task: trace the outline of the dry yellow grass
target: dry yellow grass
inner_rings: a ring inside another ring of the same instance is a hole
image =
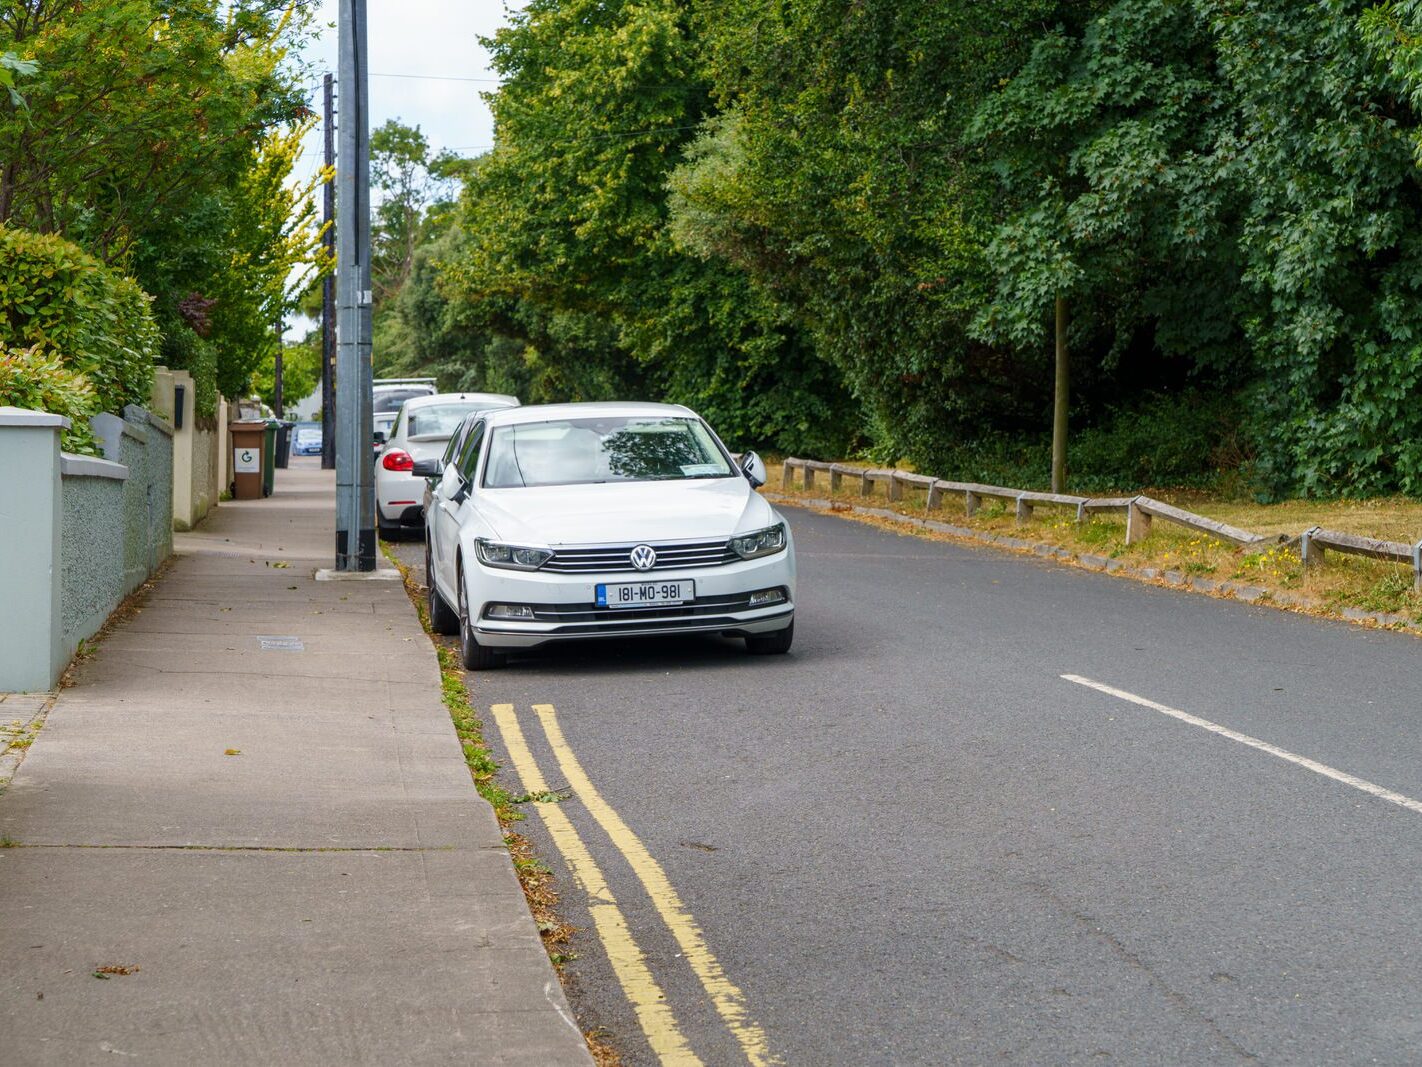
[[[1038,507],[1030,524],[1019,528],[1011,503],[987,500],[971,519],[965,516],[961,496],[949,495],[932,516],[955,525],[1023,538],[1073,551],[1118,559],[1140,567],[1154,567],[1202,577],[1231,580],[1307,597],[1314,610],[1333,614],[1346,607],[1400,614],[1422,623],[1422,597],[1413,592],[1410,566],[1330,553],[1323,565],[1305,572],[1296,546],[1284,546],[1252,554],[1226,542],[1156,519],[1150,537],[1130,547],[1125,544],[1125,516],[1098,516],[1079,526],[1071,509]],[[1265,535],[1284,534],[1293,539],[1312,526],[1407,543],[1422,540],[1422,502],[1399,498],[1358,501],[1291,501],[1270,505],[1215,499],[1201,492],[1151,492],[1161,500],[1211,518]],[[871,497],[862,497],[858,479],[846,478],[838,492],[831,492],[828,474],[819,473],[812,491],[803,491],[798,474],[787,495],[825,498],[892,509],[908,516],[927,516],[925,492],[906,489],[904,501],[889,503],[885,487],[876,485]],[[782,466],[771,465],[768,490],[782,493]]]

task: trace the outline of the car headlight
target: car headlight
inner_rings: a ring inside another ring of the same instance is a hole
[[[773,526],[731,538],[729,544],[732,550],[743,559],[751,559],[774,554],[783,551],[787,544],[786,528],[783,522]]]
[[[481,538],[476,540],[476,554],[481,563],[493,567],[526,570],[537,570],[555,554],[549,549],[502,544],[493,542]]]

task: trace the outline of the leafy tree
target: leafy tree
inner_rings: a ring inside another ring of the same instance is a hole
[[[380,194],[372,219],[373,351],[378,374],[387,376],[431,370],[429,348],[435,343],[411,327],[428,324],[407,318],[401,309],[401,297],[410,280],[420,250],[439,241],[452,225],[454,183],[465,162],[445,153],[433,154],[422,131],[392,118],[371,134],[372,185]],[[443,380],[449,373],[447,368],[438,375]]]
[[[416,129],[390,128],[383,232],[390,280],[380,327],[392,366],[433,368],[459,384],[501,383],[528,399],[642,395],[694,403],[740,440],[830,455],[856,445],[945,474],[1015,470],[1030,482],[1053,390],[1047,355],[1053,309],[1069,309],[1078,451],[1092,485],[1148,478],[1196,481],[1226,444],[1266,495],[1422,490],[1422,0],[1330,0],[1306,6],[1279,0],[803,0],[532,0],[490,44],[504,86],[493,97],[497,148],[467,167],[456,227],[416,202],[429,151]],[[1171,436],[1157,449],[1142,425]]]
[[[1416,4],[1385,4],[1371,11],[1341,0],[1302,8],[1269,0],[1165,2],[1117,3],[1079,31],[1047,33],[1020,74],[981,108],[977,132],[1015,205],[990,246],[997,291],[975,324],[983,334],[1024,342],[1044,301],[1065,291],[1089,311],[1103,370],[1119,374],[1130,356],[1160,364],[1181,363],[1198,380],[1226,389],[1246,380],[1244,427],[1257,455],[1253,471],[1264,494],[1422,491],[1422,425],[1415,400],[1422,383],[1418,286],[1422,284],[1419,208]]]
[[[0,114],[0,222],[43,232],[62,231],[107,261],[121,260],[146,220],[180,207],[212,187],[215,179],[238,173],[265,129],[290,119],[305,108],[280,66],[286,50],[279,40],[292,16],[273,19],[262,0],[185,0],[161,5],[153,0],[113,0],[99,5],[73,0],[13,0],[0,7],[0,43],[39,67],[25,84],[29,115],[13,111]]]
[[[103,260],[131,273],[154,299],[154,311],[163,333],[162,358],[194,371],[199,380],[200,411],[210,412],[217,390],[240,393],[256,360],[269,350],[271,328],[288,300],[277,292],[293,262],[315,263],[306,236],[286,227],[312,228],[312,216],[286,186],[299,130],[310,118],[289,48],[309,24],[302,5],[276,5],[269,0],[113,0],[99,5],[73,0],[17,0],[0,6],[0,49],[36,66],[23,83],[27,108],[0,107],[0,225],[63,234]]]
[[[795,309],[817,352],[837,367],[867,412],[872,446],[886,459],[906,455],[936,469],[950,459],[947,446],[991,423],[1008,430],[1037,424],[1044,384],[1041,371],[970,335],[967,328],[989,282],[984,248],[996,207],[989,179],[964,141],[964,129],[978,103],[1021,63],[1039,26],[1060,7],[1046,0],[1016,3],[855,0],[817,0],[792,6],[755,0],[698,5],[715,99],[722,109],[672,179],[678,236],[690,246],[736,265]]]
[[[397,293],[408,278],[415,252],[432,228],[447,222],[451,207],[451,176],[458,164],[447,152],[432,156],[428,141],[418,126],[410,127],[392,118],[371,133],[371,185],[382,194],[375,207],[372,231],[372,276],[377,306]]]
[[[1234,113],[1214,76],[1212,35],[1196,11],[1173,0],[1145,0],[1113,7],[1075,33],[1058,26],[1039,38],[1027,63],[1004,87],[984,100],[967,131],[990,162],[1009,207],[987,249],[996,289],[975,316],[972,330],[986,340],[1012,343],[1025,353],[1043,348],[1050,315],[1075,317],[1076,346],[1093,358],[1084,368],[1086,393],[1100,397],[1120,381],[1123,361],[1148,364],[1134,369],[1135,381],[1160,382],[1149,365],[1173,362],[1194,372],[1231,367],[1242,346],[1233,307],[1240,274],[1235,250],[1237,179],[1216,157],[1216,143],[1233,130]]]
[[[313,392],[320,381],[321,337],[319,329],[308,332],[300,342],[284,344],[282,349],[283,371],[283,397],[287,407],[287,417],[291,417],[293,405]],[[254,370],[251,383],[252,389],[268,406],[275,407],[275,361],[264,361]]]
[[[1378,55],[1363,34],[1371,26],[1375,38],[1379,15],[1362,22],[1363,4],[1337,1],[1301,8],[1255,1],[1239,5],[1201,4],[1218,43],[1221,77],[1238,103],[1238,135],[1220,144],[1220,155],[1233,157],[1248,195],[1240,242],[1247,295],[1242,323],[1259,367],[1251,425],[1259,450],[1258,475],[1268,493],[1422,493],[1422,232],[1422,177],[1415,154],[1422,117],[1415,80],[1418,9],[1414,3],[1384,6],[1411,35],[1399,52]]]
[[[731,437],[747,443],[838,450],[853,432],[854,418],[839,384],[802,340],[793,314],[741,273],[679,247],[668,225],[667,180],[698,123],[711,112],[709,87],[701,73],[697,40],[685,5],[668,0],[639,3],[586,0],[534,0],[488,44],[505,83],[493,100],[498,147],[468,172],[463,222],[469,239],[463,258],[447,274],[468,300],[497,307],[500,331],[527,343],[536,387],[566,396],[629,395],[694,403]]]
[[[16,87],[18,79],[34,74],[38,67],[37,63],[22,59],[11,50],[0,54],[0,87],[5,90],[12,107],[19,108],[27,107],[25,100]]]

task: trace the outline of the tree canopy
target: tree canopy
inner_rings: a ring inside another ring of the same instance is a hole
[[[739,443],[834,456],[848,450],[914,462],[939,474],[1045,483],[1052,390],[1052,307],[1060,299],[1070,311],[1074,483],[1122,488],[1229,478],[1261,495],[1422,492],[1422,268],[1422,1],[1068,0],[531,0],[489,44],[503,85],[489,97],[496,121],[495,149],[465,166],[460,207],[402,247],[395,350],[468,383],[499,380],[532,400],[641,395],[692,403]]]
[[[326,268],[315,245],[311,189],[288,182],[303,130],[313,117],[306,107],[300,65],[292,50],[310,28],[304,5],[259,0],[112,0],[98,5],[72,0],[14,0],[0,6],[0,54],[7,56],[0,85],[12,93],[0,98],[0,226],[59,234],[133,277],[152,298],[166,362],[193,370],[199,382],[199,411],[210,413],[217,390],[236,395],[275,342],[275,328],[310,275]]]

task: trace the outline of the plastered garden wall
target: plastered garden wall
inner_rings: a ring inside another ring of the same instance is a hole
[[[131,405],[122,416],[96,415],[91,425],[104,447],[105,458],[74,456],[59,451],[59,435],[68,420],[46,413],[0,407],[0,524],[6,552],[0,554],[0,595],[13,609],[0,613],[0,691],[32,691],[52,688],[81,641],[95,633],[125,596],[140,586],[171,553],[173,504],[173,430],[167,421]]]

